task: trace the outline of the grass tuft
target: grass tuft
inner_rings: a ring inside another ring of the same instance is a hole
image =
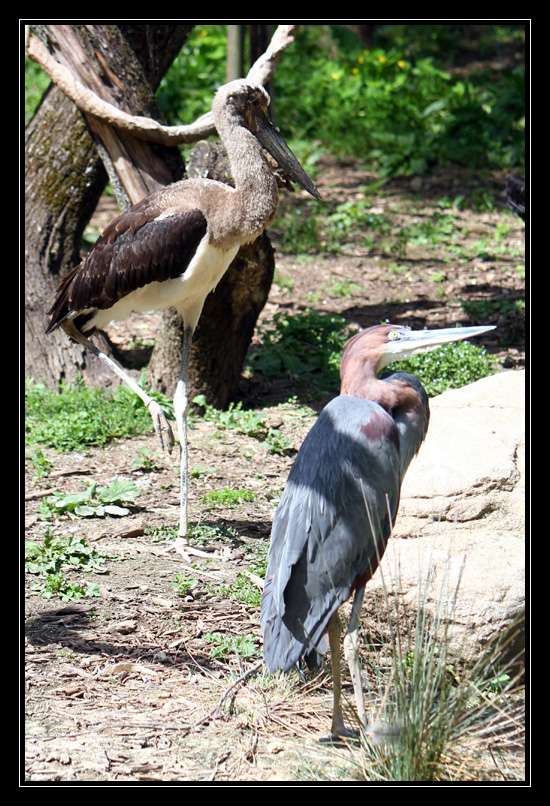
[[[52,447],[60,451],[74,451],[90,446],[102,446],[116,438],[129,437],[153,431],[151,418],[140,399],[130,390],[121,386],[111,393],[103,389],[86,387],[82,380],[74,385],[63,385],[59,394],[40,384],[27,379],[25,389],[26,424],[25,428],[26,442],[30,445],[41,444]],[[164,399],[165,406],[168,401]]]

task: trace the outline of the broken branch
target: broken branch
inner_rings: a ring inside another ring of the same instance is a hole
[[[152,118],[130,115],[103,99],[87,88],[63,65],[55,59],[48,49],[36,35],[32,34],[28,40],[27,55],[40,65],[49,76],[83,112],[94,116],[111,125],[128,132],[140,139],[167,145],[195,142],[216,133],[211,110],[190,124],[179,126],[164,126]],[[266,51],[256,61],[247,75],[247,80],[253,83],[266,84],[274,73],[277,60],[284,49],[293,42],[295,25],[278,26]]]

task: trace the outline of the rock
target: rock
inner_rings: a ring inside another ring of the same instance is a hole
[[[401,503],[394,530],[381,566],[366,589],[377,589],[385,583],[390,590],[397,579],[407,604],[418,606],[420,580],[425,580],[430,567],[433,573],[433,582],[427,604],[433,611],[440,597],[439,592],[448,578],[450,592],[461,574],[458,597],[451,621],[451,650],[464,659],[478,655],[481,648],[506,630],[524,611],[524,570],[525,558],[524,535],[524,422],[525,372],[501,372],[465,387],[447,392],[430,401],[431,416],[427,439],[409,469],[402,488]]]

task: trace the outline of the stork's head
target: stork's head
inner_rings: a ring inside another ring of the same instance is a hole
[[[480,335],[493,329],[496,326],[478,326],[462,327],[433,330],[414,330],[400,325],[382,324],[365,329],[350,339],[345,346],[341,363],[341,373],[342,379],[352,373],[366,372],[375,375],[392,362],[401,360],[415,354],[430,351],[444,344]]]
[[[269,119],[268,110],[270,99],[268,94],[262,86],[250,83],[243,78],[228,83],[219,88],[213,100],[212,109],[215,124],[219,131],[225,121],[230,121],[235,125],[243,126],[253,133],[259,142],[270,154],[284,173],[291,179],[295,181],[315,198],[321,200],[320,194],[278,131]]]

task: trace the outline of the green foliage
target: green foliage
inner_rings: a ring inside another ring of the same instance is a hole
[[[72,386],[64,385],[59,394],[32,380],[27,380],[25,387],[26,422],[25,427],[26,440],[28,444],[43,444],[64,451],[78,450],[91,445],[103,445],[115,438],[132,436],[152,431],[151,418],[140,399],[126,387],[120,386],[112,394],[100,388],[88,388],[82,381]]]
[[[423,173],[434,165],[453,162],[472,167],[509,167],[523,162],[523,64],[500,73],[470,74],[468,78],[459,77],[440,69],[445,46],[428,58],[423,50],[406,57],[401,43],[388,42],[385,48],[363,49],[358,41],[343,48],[334,40],[335,26],[304,26],[293,49],[289,47],[277,70],[277,120],[287,136],[320,141],[329,151],[361,158],[386,175]],[[408,25],[408,39],[414,39],[418,26]]]
[[[100,596],[100,589],[96,583],[86,583],[86,587],[79,583],[72,582],[66,579],[62,569],[81,572],[105,572],[104,565],[107,558],[88,545],[85,539],[74,536],[67,538],[56,537],[48,528],[41,543],[29,542],[25,543],[25,569],[27,573],[39,576],[39,581],[33,585],[33,590],[38,592],[45,598],[59,597],[64,601],[72,601],[87,597]]]
[[[50,472],[54,465],[54,463],[45,456],[42,450],[37,449],[30,452],[29,455],[30,460],[35,470],[35,474],[34,475],[35,479],[48,477]]]
[[[43,582],[36,583],[32,589],[39,592],[43,598],[49,599],[54,597],[58,597],[63,601],[77,601],[83,598],[95,597],[100,596],[100,589],[98,583],[86,583],[86,587],[80,583],[71,582],[65,578],[64,573],[60,573],[48,574]]]
[[[233,599],[247,605],[254,607],[260,607],[261,603],[261,592],[251,580],[245,574],[238,574],[234,582],[229,586],[220,586],[217,590],[217,594],[221,596]]]
[[[267,434],[267,427],[262,417],[259,413],[252,410],[243,410],[241,402],[230,404],[227,410],[220,410],[208,404],[204,395],[198,395],[193,399],[193,403],[204,410],[204,419],[214,423],[219,427],[231,429],[248,436],[258,439],[264,439]]]
[[[319,251],[321,238],[316,212],[310,204],[306,202],[304,204],[282,212],[273,222],[272,229],[277,239],[280,250],[285,254],[315,254]]]
[[[485,299],[481,300],[465,300],[461,301],[461,306],[465,313],[473,320],[481,320],[486,321],[497,316],[507,316],[524,315],[525,307],[525,301],[522,299]]]
[[[47,519],[68,513],[80,517],[104,517],[105,515],[122,516],[129,514],[130,510],[119,505],[126,502],[134,503],[139,494],[139,490],[134,482],[123,479],[116,479],[107,487],[98,487],[94,481],[83,491],[73,494],[67,494],[56,492],[42,500],[39,510],[43,519]]]
[[[190,123],[210,109],[213,95],[219,86],[224,83],[227,47],[227,25],[197,25],[193,29],[165,77],[161,81],[156,97],[163,115],[169,123],[178,124]]]
[[[213,645],[210,654],[211,657],[219,660],[228,660],[232,655],[237,655],[244,659],[249,659],[258,656],[259,652],[254,634],[248,634],[241,636],[236,636],[217,632],[205,634],[204,638],[209,643]]]
[[[144,530],[144,534],[152,538],[153,542],[158,543],[165,543],[171,540],[175,540],[178,536],[178,527],[173,527],[163,526],[161,527],[146,527]]]
[[[101,554],[87,543],[85,539],[74,536],[68,538],[56,537],[52,531],[48,528],[41,543],[25,542],[25,571],[32,574],[57,574],[65,565],[74,570],[87,571],[96,571],[104,569],[104,563],[107,557]]]
[[[492,374],[496,371],[496,362],[485,349],[465,341],[452,343],[426,353],[419,354],[403,361],[392,363],[389,372],[404,371],[413,374],[418,377],[430,397],[440,394],[448,389],[458,388]]]
[[[174,588],[179,596],[184,597],[190,594],[193,589],[197,584],[197,580],[193,578],[185,576],[185,575],[181,573],[176,575],[175,579]]]
[[[524,44],[524,25],[485,25],[472,33],[471,26],[407,24],[375,27],[374,48],[365,51],[357,37],[340,25],[302,25],[294,44],[284,52],[275,76],[276,120],[309,173],[314,171],[322,149],[359,158],[386,175],[423,173],[435,165],[453,162],[473,168],[507,168],[524,164],[524,70],[522,58],[505,69],[446,71],[457,62],[498,55],[503,45],[521,55]],[[213,92],[225,81],[226,25],[196,25],[159,87],[156,97],[163,115],[169,123],[189,123],[210,109]],[[33,61],[25,60],[25,121],[29,120],[49,80]],[[305,222],[306,233],[314,249],[315,222]]]
[[[187,537],[191,543],[205,546],[212,542],[218,541],[223,542],[238,540],[238,533],[234,528],[226,526],[214,526],[206,524],[194,524],[189,526]]]
[[[452,625],[456,622],[456,612],[462,571],[449,555],[445,565],[439,565],[437,573],[432,559],[424,558],[418,581],[414,618],[402,598],[403,585],[399,569],[388,587],[384,584],[379,604],[384,616],[384,638],[379,650],[372,646],[368,654],[365,678],[368,682],[373,714],[362,747],[364,777],[370,781],[435,781],[458,777],[462,780],[477,778],[468,767],[474,759],[465,757],[465,751],[472,750],[475,756],[479,756],[484,740],[489,747],[497,733],[504,745],[507,735],[512,742],[518,742],[519,708],[511,693],[519,693],[518,682],[523,653],[513,657],[512,647],[518,646],[523,628],[523,615],[518,617],[457,670],[451,651],[453,643]],[[461,657],[467,656],[464,645],[460,652]]]
[[[292,292],[294,288],[294,283],[293,279],[286,275],[282,275],[280,272],[276,271],[272,282],[282,291],[288,292]]]
[[[193,465],[190,470],[190,474],[191,478],[195,478],[197,479],[201,478],[206,477],[216,470],[211,467],[206,467],[199,465]]]
[[[138,453],[132,464],[132,470],[140,470],[144,472],[151,472],[161,469],[157,463],[155,458],[148,449],[143,447],[138,450]]]
[[[279,313],[273,316],[273,327],[262,330],[262,346],[250,355],[249,362],[252,369],[268,377],[289,375],[330,389],[338,385],[340,357],[344,344],[351,335],[345,320],[342,316],[320,313],[310,308],[303,312],[295,314]]]
[[[44,93],[50,83],[50,79],[37,63],[25,56],[25,125],[27,125],[33,116]]]
[[[455,217],[452,215],[446,215],[435,211],[431,218],[401,228],[399,235],[399,240],[404,244],[403,253],[406,249],[406,245],[410,243],[415,246],[436,247],[447,243],[452,240],[457,233],[455,225]],[[398,246],[397,251],[401,251]]]
[[[204,419],[214,423],[220,428],[234,430],[240,433],[265,443],[270,453],[279,454],[285,454],[289,449],[289,443],[285,436],[276,429],[268,426],[260,414],[252,410],[243,410],[241,402],[230,404],[227,410],[220,410],[208,404],[204,395],[197,395],[192,402],[203,409]]]
[[[335,205],[324,203],[306,201],[295,207],[286,210],[276,218],[272,226],[279,247],[283,253],[294,254],[317,254],[321,252],[328,254],[339,254],[344,246],[363,232],[388,233],[392,227],[385,216],[371,212],[372,203],[368,187],[363,187],[364,197]]]
[[[327,291],[331,296],[336,297],[344,298],[352,296],[356,292],[360,290],[360,286],[356,282],[342,280],[333,282],[330,286],[327,287]]]
[[[244,502],[251,502],[255,500],[257,495],[254,491],[246,489],[238,489],[225,487],[220,490],[211,491],[202,496],[202,502],[206,505],[212,507],[234,507]]]

